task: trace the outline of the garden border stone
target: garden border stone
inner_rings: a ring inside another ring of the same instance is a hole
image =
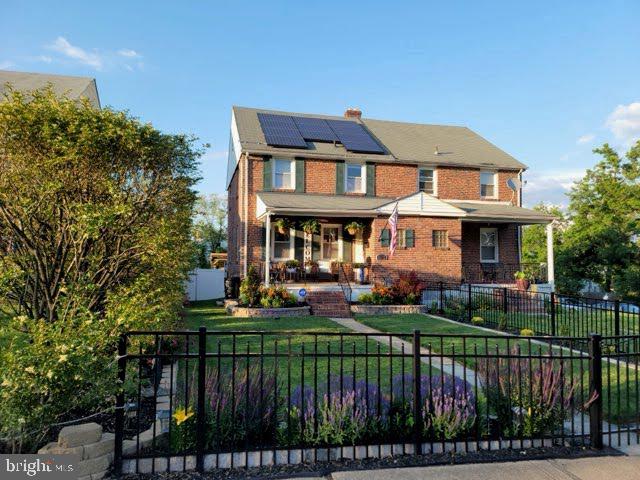
[[[286,317],[311,316],[311,307],[307,306],[278,308],[252,308],[248,307],[232,306],[230,310],[231,315],[235,317],[264,318]]]
[[[401,314],[413,314],[428,313],[430,307],[426,305],[379,305],[359,304],[351,306],[351,312],[354,313],[368,315],[378,315]]]

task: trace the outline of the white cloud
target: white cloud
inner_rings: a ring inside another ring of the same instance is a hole
[[[590,143],[595,139],[595,135],[591,133],[580,136],[575,143],[580,144],[585,144]]]
[[[89,52],[79,47],[73,45],[64,37],[60,36],[51,44],[46,47],[49,49],[59,53],[69,58],[77,61],[81,63],[92,67],[97,70],[101,70],[104,64],[103,59],[98,53]]]
[[[559,170],[536,173],[529,173],[525,174],[526,183],[523,188],[523,194],[525,206],[532,206],[541,202],[550,202],[555,204],[564,205],[568,204],[568,198],[566,194],[571,188],[575,182],[583,177],[585,173],[585,169],[572,169],[568,170]]]
[[[0,69],[8,69],[14,67],[14,63],[10,61],[0,61]]]
[[[128,49],[124,48],[126,49],[121,49],[116,53],[121,56],[129,58],[137,58],[142,56],[139,53],[132,49]]]
[[[608,117],[605,125],[611,130],[617,139],[621,140],[624,144],[628,145],[640,138],[640,102],[634,102],[627,105],[618,105]]]

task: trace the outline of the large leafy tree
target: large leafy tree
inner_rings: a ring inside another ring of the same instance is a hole
[[[569,208],[571,225],[565,234],[560,263],[563,268],[562,274],[570,282],[578,279],[595,281],[608,291],[622,278],[634,278],[628,274],[629,269],[637,265],[640,258],[640,251],[637,241],[640,223],[640,186],[638,182],[640,175],[640,141],[623,157],[607,144],[593,151],[603,158],[594,168],[587,170],[585,177],[575,184],[569,194],[570,200]],[[617,292],[625,296],[629,292]]]
[[[528,263],[539,264],[547,262],[547,238],[545,225],[530,225],[523,228],[522,239],[522,263]],[[541,203],[533,207],[533,209],[547,214],[553,215],[556,219],[554,222],[554,251],[557,252],[563,243],[564,232],[566,231],[568,224],[565,214],[559,206]]]
[[[120,111],[91,108],[90,104],[56,97],[49,88],[26,95],[12,91],[0,103],[0,345],[0,437],[9,439],[15,450],[35,449],[46,435],[47,425],[114,405],[111,396],[116,390],[113,356],[119,333],[129,329],[168,329],[175,325],[183,294],[183,284],[193,258],[191,232],[198,151],[192,138],[181,135],[166,135]]]

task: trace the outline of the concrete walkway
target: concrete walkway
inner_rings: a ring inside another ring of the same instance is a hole
[[[633,456],[621,457],[598,457],[571,459],[538,460],[480,464],[451,465],[339,472],[335,472],[324,478],[334,480],[473,480],[499,479],[504,480],[609,480],[613,479],[622,480],[640,479],[640,457]]]
[[[421,360],[423,364],[430,365],[446,374],[453,376],[472,385],[477,381],[478,387],[483,386],[480,377],[476,378],[477,376],[474,370],[447,357],[432,352],[424,347],[420,347],[420,353],[424,356]],[[331,318],[332,321],[355,332],[374,334],[380,334],[380,336],[374,335],[370,336],[369,338],[385,346],[389,347],[389,335],[385,333],[361,323],[352,318]],[[413,354],[413,347],[412,343],[393,336],[391,338],[391,346],[399,351],[404,347],[405,354]]]

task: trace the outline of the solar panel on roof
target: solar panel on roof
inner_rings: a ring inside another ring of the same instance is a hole
[[[382,148],[360,124],[353,122],[341,120],[327,120],[327,122],[337,136],[339,140],[347,150],[355,152],[370,153],[385,153]]]
[[[278,115],[262,113],[258,113],[258,118],[267,143],[268,145],[286,147],[291,147],[308,148],[305,141],[292,118],[286,115]]]
[[[303,138],[310,141],[320,141],[333,142],[339,139],[324,119],[305,117],[298,117],[294,116],[293,119]]]

